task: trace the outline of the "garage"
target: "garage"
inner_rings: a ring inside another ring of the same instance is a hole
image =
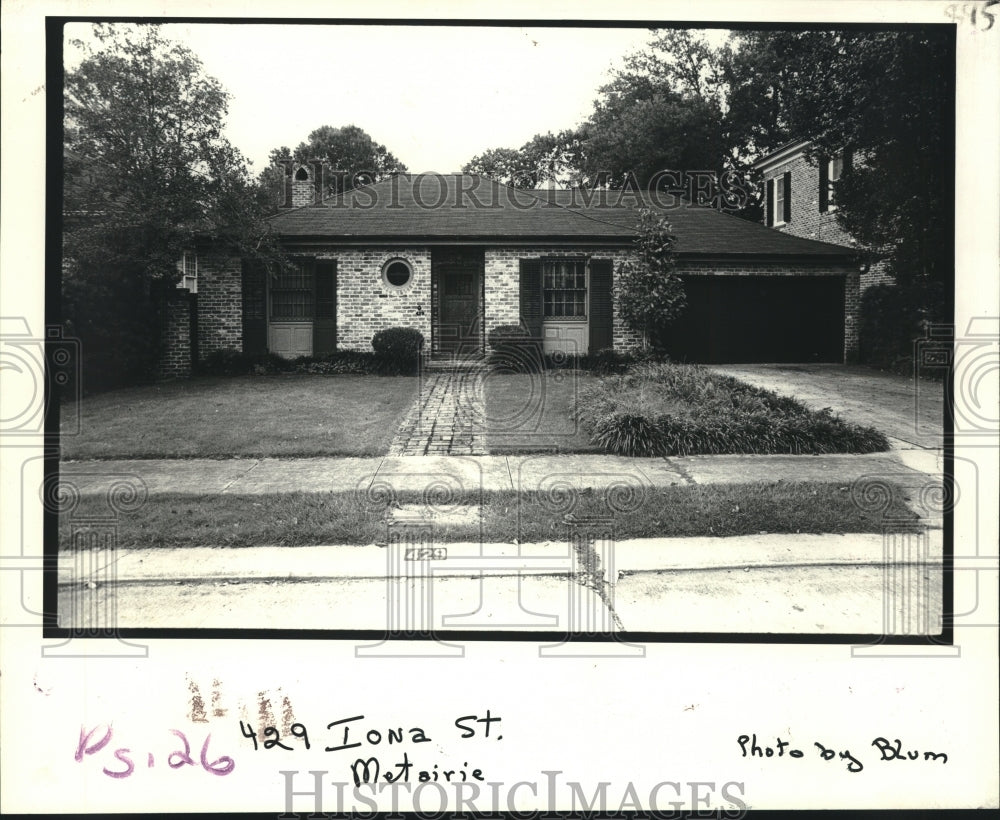
[[[844,276],[762,276],[686,275],[681,277],[685,284],[688,307],[675,323],[664,344],[674,360],[702,363],[730,363],[771,362],[775,363],[842,362],[844,355]]]

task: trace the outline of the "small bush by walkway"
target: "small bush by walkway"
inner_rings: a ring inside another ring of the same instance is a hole
[[[581,390],[577,413],[581,425],[606,452],[630,456],[663,456],[707,454],[763,454],[868,453],[889,450],[889,442],[880,431],[842,421],[828,410],[811,411],[797,401],[709,371],[698,366],[660,363],[639,365],[626,374],[596,380]]]

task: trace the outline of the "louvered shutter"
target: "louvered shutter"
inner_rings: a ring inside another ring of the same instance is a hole
[[[772,179],[765,182],[765,198],[766,202],[765,206],[766,214],[765,224],[769,227],[774,226],[774,202],[775,196],[774,191],[774,187],[776,180]]]
[[[788,224],[791,220],[791,172],[789,171],[784,173],[783,177],[784,193],[784,208],[783,221]]]
[[[818,192],[819,200],[819,212],[824,213],[829,210],[829,188],[830,184],[829,175],[829,158],[825,157],[820,157],[819,174],[819,188]]]
[[[520,311],[521,321],[532,338],[540,339],[542,335],[542,320],[543,316],[542,299],[542,261],[535,259],[521,259],[520,264],[519,286],[520,290]]]
[[[590,264],[590,306],[588,352],[592,354],[613,346],[613,311],[612,296],[613,264],[611,260],[603,259],[593,259]]]
[[[261,262],[243,260],[241,280],[242,289],[242,311],[243,353],[250,355],[261,355],[267,352],[266,284],[267,270]]]
[[[313,347],[313,355],[320,355],[333,352],[336,348],[336,260],[318,260],[315,265],[314,288]]]

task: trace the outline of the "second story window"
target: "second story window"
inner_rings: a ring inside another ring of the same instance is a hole
[[[782,225],[791,221],[791,171],[768,181],[766,189],[766,222],[768,226]]]
[[[819,196],[819,212],[827,212],[836,210],[835,195],[835,183],[840,180],[844,173],[845,169],[850,167],[851,160],[848,151],[843,151],[830,158],[822,159],[820,163]]]
[[[192,293],[197,293],[198,276],[197,263],[197,256],[195,252],[191,251],[184,251],[181,260],[177,265],[181,273],[181,278],[177,285],[178,288],[186,289]]]

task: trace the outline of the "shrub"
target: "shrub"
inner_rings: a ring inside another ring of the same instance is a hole
[[[925,324],[929,317],[925,305],[940,300],[932,294],[916,286],[902,287],[898,285],[880,284],[867,289],[861,298],[859,337],[859,358],[863,363],[908,375],[912,372],[915,341],[925,336]],[[935,375],[932,371],[921,375]]]
[[[245,375],[251,372],[259,357],[250,356],[236,349],[225,349],[214,351],[207,355],[199,362],[198,371],[201,375],[218,376],[230,376]]]
[[[682,280],[675,273],[675,247],[676,239],[666,218],[648,208],[639,208],[638,234],[633,255],[620,264],[616,275],[618,311],[627,326],[642,333],[647,340],[656,346],[660,345],[674,322],[686,307],[686,296]]]
[[[639,364],[626,374],[604,378],[582,392],[576,415],[593,442],[616,454],[631,456],[659,456],[736,453],[862,453],[888,450],[887,438],[875,429],[844,422],[826,409],[814,413],[797,401],[691,365],[659,364]]]
[[[540,340],[531,337],[527,330],[522,325],[501,325],[490,330],[487,337],[490,350],[488,361],[493,368],[512,372],[536,372],[544,368],[544,363]]]
[[[371,344],[376,354],[384,360],[386,367],[391,367],[393,362],[401,373],[415,372],[419,361],[419,357],[424,344],[424,338],[421,332],[414,328],[404,327],[392,327],[378,331],[373,337]]]

